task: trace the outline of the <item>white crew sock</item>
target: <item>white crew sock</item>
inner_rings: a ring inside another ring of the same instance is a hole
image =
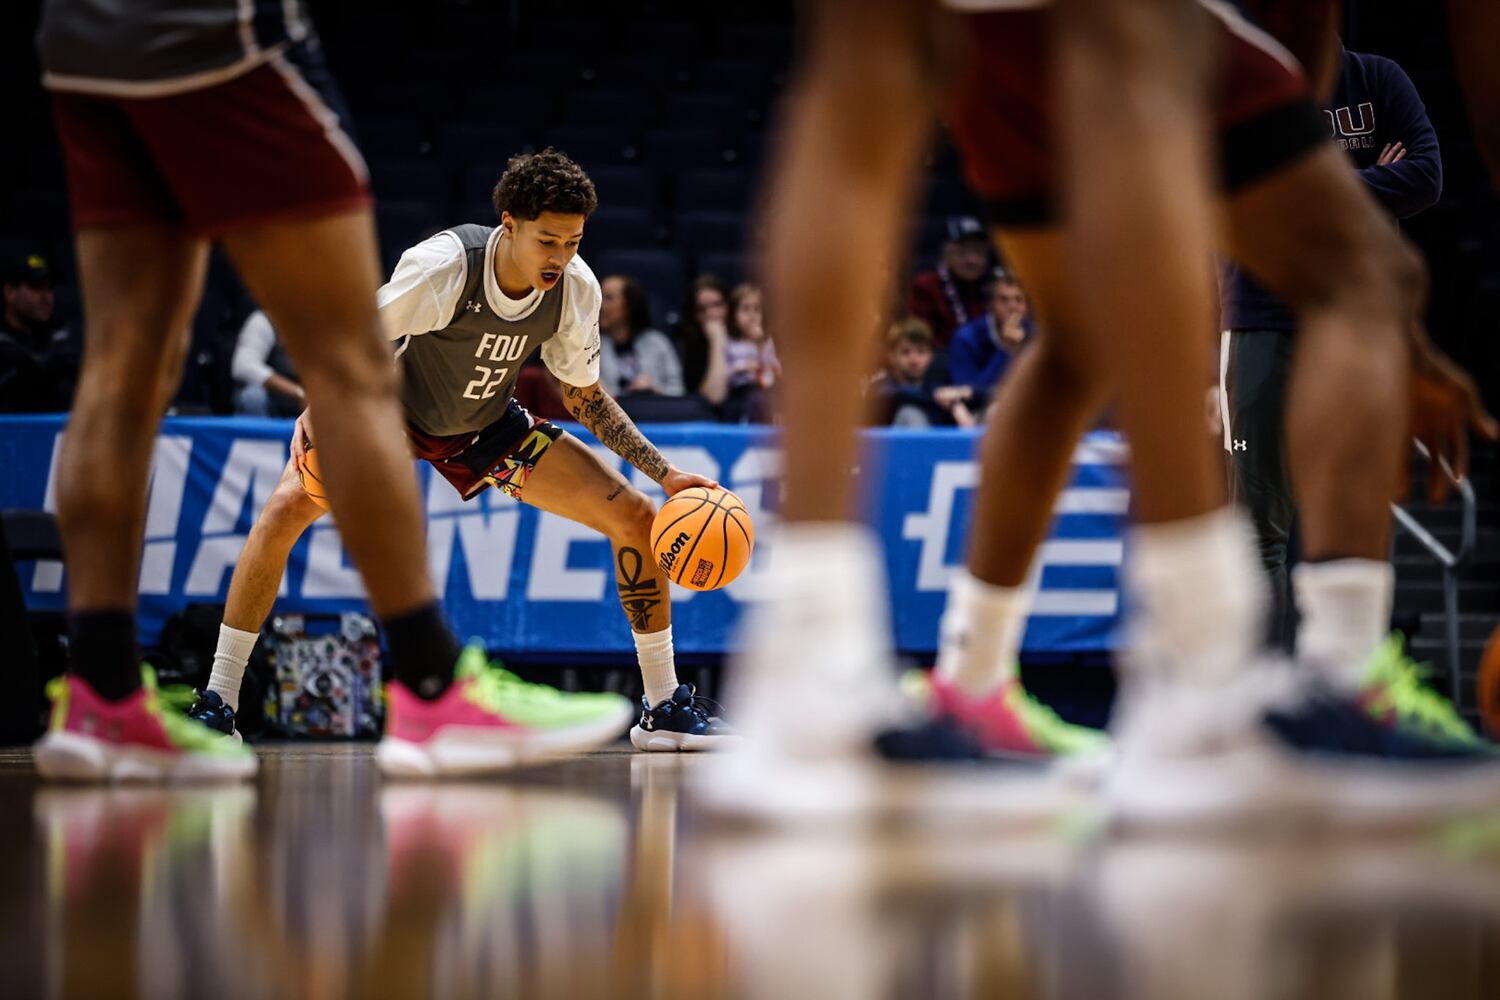
[[[899,718],[903,704],[897,692],[882,550],[877,538],[863,525],[844,522],[787,523],[769,533],[770,559],[756,582],[755,600],[740,624],[727,702],[739,731],[782,752],[812,756],[867,751],[873,733]]]
[[[1125,573],[1134,610],[1128,654],[1132,668],[1150,676],[1211,683],[1227,680],[1245,665],[1263,637],[1267,590],[1253,545],[1252,535],[1243,515],[1226,506],[1199,517],[1136,527]]]
[[[240,630],[221,624],[208,690],[215,691],[231,709],[237,712],[242,678],[259,634],[255,632]]]
[[[1302,617],[1297,640],[1297,660],[1319,671],[1324,678],[1349,694],[1361,688],[1369,659],[1389,629],[1395,581],[1393,567],[1385,561],[1353,558],[1297,565],[1292,574],[1294,593]]]
[[[966,569],[955,574],[949,589],[947,605],[940,623],[940,648],[937,661],[937,673],[944,679],[976,698],[985,696],[1015,676],[1015,662],[1024,633],[1031,596],[1031,588],[997,586],[977,579]]]
[[[652,633],[632,633],[636,648],[646,696],[651,705],[655,706],[671,698],[679,685],[675,670],[672,630],[670,625],[661,631]]]

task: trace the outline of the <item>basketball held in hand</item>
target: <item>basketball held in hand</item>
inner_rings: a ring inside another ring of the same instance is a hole
[[[298,467],[302,488],[310,499],[325,510],[329,509],[326,489],[323,482],[315,448],[309,441],[306,447],[303,460]]]
[[[724,587],[737,578],[749,562],[754,547],[754,531],[751,519],[742,501],[733,493],[721,488],[690,487],[669,498],[656,515],[651,531],[651,549],[657,565],[669,580],[689,589],[703,591]]]

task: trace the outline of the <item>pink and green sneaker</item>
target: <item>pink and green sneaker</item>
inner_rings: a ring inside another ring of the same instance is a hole
[[[386,731],[377,748],[377,762],[389,777],[433,777],[501,771],[543,759],[592,750],[616,740],[634,715],[627,699],[610,693],[566,693],[544,685],[528,683],[488,660],[482,648],[471,644],[460,655],[450,687],[434,700],[423,699],[398,681],[388,683]]]
[[[46,690],[52,703],[51,726],[34,748],[34,758],[42,778],[54,781],[104,782],[119,781],[164,782],[238,781],[254,776],[257,764],[253,751],[184,716],[165,703],[151,668],[142,666],[142,687],[118,702],[101,697],[85,680],[69,672],[50,681]]]
[[[984,752],[993,756],[1038,757],[1081,757],[1103,753],[1110,745],[1108,736],[1102,731],[1065,722],[1048,707],[1032,698],[1017,679],[1007,681],[985,696],[974,697],[934,672],[924,678],[915,678],[909,673],[902,686],[910,695],[924,700],[932,717],[953,721],[972,737]]]

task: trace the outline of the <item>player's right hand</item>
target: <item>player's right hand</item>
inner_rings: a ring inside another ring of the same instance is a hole
[[[291,457],[297,468],[301,469],[305,461],[306,449],[312,445],[311,424],[308,410],[304,410],[296,419],[290,443]]]
[[[1450,483],[1441,466],[1445,461],[1455,478],[1464,478],[1468,471],[1468,436],[1470,429],[1489,442],[1500,440],[1500,424],[1485,408],[1472,379],[1449,358],[1430,344],[1420,343],[1413,357],[1410,394],[1412,435],[1428,449],[1431,462],[1428,483],[1429,502],[1443,502],[1449,493]],[[1402,464],[1401,496],[1406,494],[1406,466]]]

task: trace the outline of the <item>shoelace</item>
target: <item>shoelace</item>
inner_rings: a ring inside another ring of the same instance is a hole
[[[695,715],[705,719],[722,716],[723,708],[721,704],[712,698],[697,694],[695,690],[689,704],[689,708]]]
[[[529,682],[495,663],[491,663],[468,675],[472,682],[471,693],[480,705],[491,712],[501,712],[506,701],[519,698],[534,701],[555,701],[564,695],[556,689],[546,685]]]

